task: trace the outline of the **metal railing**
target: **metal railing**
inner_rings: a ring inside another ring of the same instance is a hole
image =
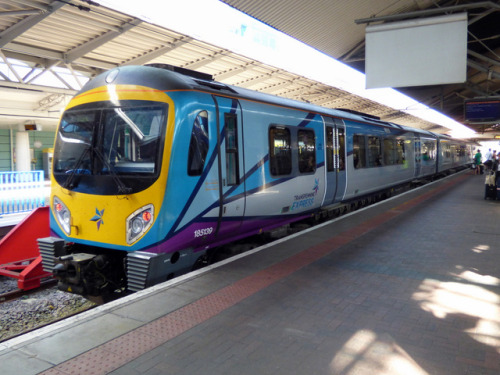
[[[45,206],[44,170],[40,171],[1,172],[0,173],[0,215],[25,212],[31,211],[38,207]]]

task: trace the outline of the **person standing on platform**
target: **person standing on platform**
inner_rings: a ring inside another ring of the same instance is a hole
[[[491,149],[488,149],[488,150],[485,154],[483,165],[485,166],[485,170],[488,171],[492,169],[493,160],[492,159],[492,154]]]
[[[484,160],[487,161],[491,159],[492,154],[491,149],[488,149],[488,150],[485,154]]]
[[[480,167],[482,160],[482,155],[479,149],[478,148],[477,152],[474,157],[475,165],[476,167],[475,172],[476,176],[478,174],[480,174]]]

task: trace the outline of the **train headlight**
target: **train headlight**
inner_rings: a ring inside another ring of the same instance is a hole
[[[153,222],[154,214],[154,208],[152,204],[149,204],[145,206],[135,211],[135,212],[128,216],[126,223],[127,240],[127,244],[131,244],[137,240],[141,236],[149,229]]]
[[[53,202],[53,210],[56,219],[60,225],[66,233],[66,234],[70,235],[71,227],[71,213],[64,203],[57,197],[55,195]]]

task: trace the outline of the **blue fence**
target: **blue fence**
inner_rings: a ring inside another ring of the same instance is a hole
[[[38,207],[45,206],[45,196],[44,171],[40,171],[5,172],[0,172],[0,215],[30,211]]]

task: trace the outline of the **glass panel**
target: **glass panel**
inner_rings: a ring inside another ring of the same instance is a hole
[[[422,143],[422,161],[425,163],[436,159],[436,151],[435,142],[431,141],[427,141]]]
[[[236,116],[234,115],[226,114],[225,116],[226,128],[226,149],[236,149],[237,147],[237,137],[236,120]]]
[[[391,165],[395,164],[394,149],[395,149],[394,144],[394,139],[386,138],[383,141],[383,161],[384,165]]]
[[[239,182],[238,153],[237,136],[237,116],[233,114],[225,113],[225,128],[226,138],[225,142],[226,146],[226,177],[227,185],[237,185]]]
[[[283,175],[290,174],[292,169],[290,139],[290,132],[288,129],[280,127],[271,127],[269,131],[270,153],[270,170],[272,175]]]
[[[366,150],[365,137],[362,135],[354,135],[353,138],[353,152],[354,168],[359,169],[357,168],[362,168],[366,167]]]
[[[162,106],[146,106],[144,107],[116,108],[104,110],[102,119],[103,135],[100,146],[94,150],[98,156],[96,162],[96,172],[107,173],[111,170],[118,174],[154,173],[155,169],[159,143],[161,136],[161,130],[165,123],[164,112]]]
[[[327,167],[327,171],[334,171],[334,132],[332,127],[326,127],[326,153]]]
[[[396,141],[396,150],[397,156],[396,163],[399,164],[404,164],[405,160],[405,141],[401,139]]]
[[[106,108],[98,107],[87,110],[67,110],[63,116],[57,136],[54,158],[54,173],[99,175],[106,174],[154,174],[157,170],[162,136],[166,121],[166,106],[153,104],[137,106]]]
[[[299,171],[302,173],[307,173],[314,172],[316,169],[315,144],[315,136],[314,131],[310,130],[299,130],[297,134],[298,140],[298,153]]]
[[[238,180],[236,172],[237,170],[237,155],[234,153],[228,153],[226,156],[227,179],[227,185],[234,185],[238,184]]]
[[[61,120],[61,124],[57,136],[57,145],[54,156],[54,173],[60,173],[91,174],[91,155],[90,150],[92,146],[94,129],[99,120],[99,113],[95,111],[74,111],[72,112],[66,112]]]
[[[209,147],[208,111],[202,111],[197,115],[193,124],[189,149],[188,160],[188,175],[192,176],[201,175],[205,162]]]
[[[368,157],[368,167],[374,167],[381,166],[382,164],[382,157],[381,153],[380,140],[378,137],[370,136],[368,138],[368,146],[369,150]]]
[[[344,129],[338,129],[338,136],[339,148],[338,152],[339,158],[339,167],[338,165],[339,170],[345,170],[345,140]]]

